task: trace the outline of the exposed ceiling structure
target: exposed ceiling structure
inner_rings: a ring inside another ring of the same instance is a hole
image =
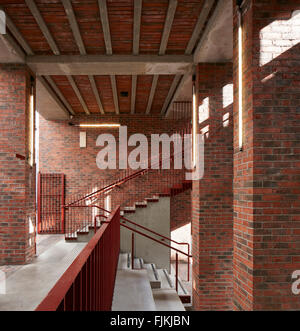
[[[0,0],[0,9],[6,12],[7,34],[0,36],[0,62],[17,62],[26,63],[38,77],[37,94],[37,109],[46,119],[59,119],[78,114],[154,114],[169,115],[174,101],[191,101],[191,78],[196,62],[230,61],[232,57],[232,0],[155,0],[71,0]]]

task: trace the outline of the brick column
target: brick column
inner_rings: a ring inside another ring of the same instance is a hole
[[[193,264],[193,293],[194,309],[199,310],[232,310],[232,266],[233,244],[233,200],[232,189],[233,167],[233,131],[232,108],[233,97],[232,74],[232,63],[221,63],[219,64],[199,64],[197,70],[197,85],[199,104],[199,132],[205,133],[204,177],[199,181],[193,182],[192,201]]]
[[[1,128],[0,132],[0,171],[1,175],[0,186],[0,264],[21,264],[27,262],[34,255],[34,233],[32,233],[32,227],[35,223],[34,213],[35,209],[35,167],[30,167],[28,162],[29,150],[29,106],[31,83],[30,75],[27,68],[23,65],[5,64],[0,64],[0,124]]]
[[[235,97],[234,110],[234,273],[234,307],[238,310],[275,310],[300,309],[300,297],[292,294],[292,273],[300,267],[300,125],[300,81],[299,77],[300,59],[300,14],[294,11],[300,9],[299,1],[275,1],[254,0],[244,2],[243,15],[243,78],[244,82],[243,121],[243,151],[239,151],[238,80],[238,29],[236,8],[234,0],[234,72]]]

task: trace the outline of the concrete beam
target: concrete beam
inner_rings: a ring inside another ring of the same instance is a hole
[[[117,114],[121,113],[119,111],[118,92],[117,93],[116,77],[114,75],[110,75],[112,89],[113,95],[113,97],[115,109],[116,114]]]
[[[169,38],[169,37],[173,23],[174,18],[178,2],[177,0],[169,0],[169,4],[166,18],[163,32],[161,42],[159,53],[161,55],[165,54]]]
[[[149,114],[151,111],[153,101],[156,89],[159,76],[160,75],[154,75],[153,79],[150,93],[147,106],[146,110],[146,114]]]
[[[19,45],[10,34],[6,33],[7,34],[0,34],[0,40],[1,52],[0,57],[1,63],[25,63],[26,57],[26,55],[22,48]]]
[[[170,115],[172,108],[173,103],[176,99],[178,96],[180,92],[182,87],[188,78],[192,75],[195,68],[194,69],[194,65],[181,79],[168,106],[166,110],[165,117],[167,117]]]
[[[38,77],[37,80],[38,80],[37,85],[37,108],[39,112],[44,118],[49,119],[68,119],[70,118],[70,114],[68,110],[62,102],[54,92],[47,82],[44,77]],[[50,97],[56,104],[59,108],[59,109],[64,111],[62,115],[60,111],[55,114],[51,114],[51,113],[48,108],[49,104],[51,104],[48,99]],[[48,95],[45,99],[45,95],[43,89],[45,90]],[[42,84],[42,88],[38,85]]]
[[[190,40],[188,44],[186,49],[185,54],[190,55],[193,51],[196,45],[196,43],[205,24],[207,20],[207,18],[214,4],[215,0],[206,0],[199,16],[197,22]]]
[[[45,79],[52,88],[53,90],[63,103],[68,110],[72,115],[75,115],[75,112],[72,107],[61,92],[59,88],[57,86],[53,80],[50,76],[45,76]]]
[[[67,75],[67,77],[73,89],[81,104],[86,114],[90,115],[90,113],[86,104],[76,84],[72,76],[71,75]]]
[[[161,115],[164,115],[166,111],[168,106],[170,103],[172,99],[176,89],[182,77],[181,75],[176,75],[174,78],[174,79],[170,88],[167,96],[162,109],[161,111]]]
[[[48,42],[52,50],[55,55],[59,55],[61,53],[60,52],[48,28],[44,21],[44,20],[39,10],[34,1],[35,0],[25,0],[26,3],[31,12],[40,28],[44,36]]]
[[[90,75],[89,76],[90,84],[91,84],[93,92],[95,96],[99,109],[102,114],[105,114],[103,106],[101,100],[96,84],[94,76]]]
[[[232,17],[233,9],[231,0],[221,0],[223,1],[218,1],[217,5],[194,52],[194,63],[205,62],[227,62],[232,60],[233,46],[233,24]]]
[[[86,53],[86,51],[81,35],[78,25],[73,9],[72,5],[70,1],[71,0],[62,0],[63,5],[69,21],[73,35],[81,55],[85,55]]]
[[[131,114],[134,114],[135,112],[136,96],[137,79],[137,77],[138,76],[134,75],[132,77],[132,85],[131,102]]]
[[[134,55],[138,55],[139,54],[139,50],[140,32],[141,23],[142,7],[142,0],[135,0],[134,3],[134,19],[133,38],[133,53]]]
[[[131,55],[113,55],[109,56],[105,55],[74,55],[70,56],[66,55],[62,55],[58,56],[27,56],[27,63],[32,70],[38,75],[144,75],[149,74],[153,75],[158,74],[185,74],[190,68],[193,63],[193,57],[185,55],[166,55],[162,56],[154,55],[141,55],[137,56]]]
[[[24,50],[27,55],[34,55],[34,53],[29,45],[23,37],[22,35],[7,13],[4,10],[2,6],[0,6],[0,10],[4,11],[5,12],[6,24],[9,30],[19,44]]]
[[[86,50],[80,31],[75,15],[72,5],[70,1],[71,0],[62,0],[71,28],[76,43],[81,55],[86,55]],[[93,75],[89,75],[89,80],[96,100],[100,111],[104,115],[104,111],[100,97],[95,81],[94,77]]]
[[[106,53],[109,55],[113,54],[112,53],[112,46],[111,39],[109,22],[107,10],[106,0],[98,0],[98,2],[100,13],[102,25],[103,35],[104,33],[104,39],[106,47]]]

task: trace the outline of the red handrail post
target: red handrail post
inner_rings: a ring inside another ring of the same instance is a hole
[[[38,207],[37,205],[37,217],[38,229],[38,233],[42,232],[41,231],[41,174],[39,171],[38,175],[38,179],[37,200]]]
[[[62,205],[61,212],[61,233],[65,234],[65,212],[64,208],[65,202],[65,175],[63,174],[61,174],[61,207]]]
[[[190,280],[190,245],[188,245],[188,261],[187,274],[188,272],[187,279],[188,283]]]
[[[178,292],[178,253],[176,253],[176,270],[175,275],[176,289],[177,294]]]
[[[132,270],[134,270],[134,247],[135,241],[134,234],[132,231],[132,247],[131,260]]]

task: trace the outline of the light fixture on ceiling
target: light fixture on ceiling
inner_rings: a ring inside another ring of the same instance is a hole
[[[118,124],[109,123],[97,124],[77,124],[69,123],[70,126],[74,126],[84,128],[118,128],[122,125]]]

